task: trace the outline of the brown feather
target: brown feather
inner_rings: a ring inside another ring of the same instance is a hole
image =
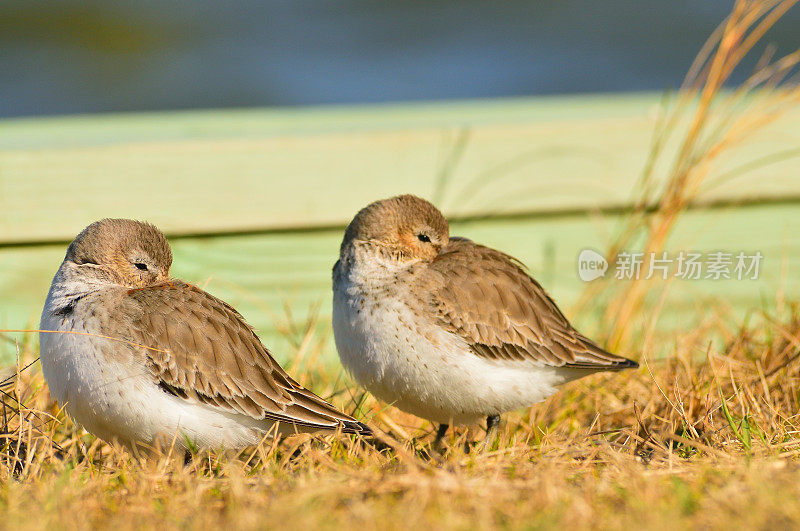
[[[594,370],[613,370],[636,367],[636,363],[625,358],[609,353],[575,330],[543,288],[523,268],[522,264],[508,255],[461,238],[452,238],[435,259],[413,272],[416,291],[429,294],[421,303],[423,311],[439,322],[441,326],[466,340],[474,354],[485,358],[510,361],[532,361],[543,365]]]
[[[122,313],[133,317],[125,322],[109,319],[108,328],[125,328],[105,331],[111,337],[124,337],[137,344],[152,348],[141,349],[147,366],[158,385],[172,394],[216,406],[257,419],[269,419],[296,425],[322,429],[341,429],[345,432],[367,432],[368,428],[335,408],[291,379],[274,359],[239,313],[229,305],[192,285],[175,280],[169,282],[128,291],[122,303],[125,307]]]

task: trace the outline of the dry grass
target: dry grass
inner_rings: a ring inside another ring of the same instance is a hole
[[[645,253],[642,270],[646,272],[652,253],[663,251],[674,228],[688,207],[702,201],[704,192],[729,185],[748,171],[778,159],[798,156],[798,150],[781,153],[769,153],[728,173],[720,173],[720,166],[725,158],[749,141],[770,124],[800,103],[800,86],[791,78],[800,63],[800,49],[775,59],[775,49],[767,48],[748,79],[734,90],[726,91],[725,85],[744,59],[780,19],[799,0],[736,0],[732,12],[710,36],[687,73],[680,91],[672,98],[667,95],[652,138],[650,153],[632,199],[635,208],[608,246],[606,257],[612,264],[619,251],[639,250]],[[612,350],[628,351],[632,346],[632,327],[628,326],[634,316],[641,314],[647,298],[659,291],[664,295],[669,285],[657,277],[647,280],[641,279],[627,283],[612,281],[593,283],[577,306],[580,311],[599,301],[608,330],[608,344]],[[611,297],[599,297],[614,291]],[[652,320],[654,327],[657,322],[656,314]]]
[[[0,503],[3,528],[21,528],[160,527],[327,528],[356,525],[382,528],[475,527],[552,528],[568,525],[582,528],[751,525],[758,527],[800,525],[800,419],[797,414],[800,389],[800,314],[794,310],[780,319],[766,315],[747,328],[732,330],[717,321],[676,339],[675,356],[657,362],[645,360],[643,369],[615,375],[600,375],[574,383],[543,404],[505,417],[498,441],[489,450],[476,446],[466,454],[463,443],[483,438],[482,429],[460,430],[449,438],[447,455],[437,458],[430,448],[433,426],[368,398],[361,406],[362,416],[385,435],[391,446],[380,449],[348,437],[297,436],[267,442],[236,455],[200,452],[187,459],[180,451],[138,458],[80,431],[51,401],[37,364],[7,383],[0,460]],[[315,391],[332,394],[339,374],[315,373]],[[352,411],[357,398],[340,391],[332,400]],[[20,359],[29,361],[36,353],[33,345],[20,346]],[[709,345],[708,336],[727,337],[725,346]]]

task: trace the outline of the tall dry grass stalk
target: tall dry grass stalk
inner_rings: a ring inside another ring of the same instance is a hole
[[[695,59],[674,101],[666,101],[656,126],[647,163],[634,192],[634,211],[625,221],[619,235],[608,248],[607,257],[610,264],[620,251],[634,247],[645,252],[641,271],[648,271],[650,253],[661,252],[678,221],[690,205],[702,199],[703,192],[723,183],[724,176],[714,174],[722,158],[800,102],[800,87],[786,80],[800,61],[800,49],[774,60],[773,50],[768,50],[758,63],[754,73],[739,87],[729,91],[724,88],[734,71],[775,24],[798,0],[737,0],[732,12],[712,34]],[[629,323],[642,310],[645,298],[658,287],[657,275],[652,279],[639,278],[624,284],[611,279],[590,284],[577,305],[585,309],[602,292],[614,291],[616,296],[603,298],[603,318],[611,331],[607,342],[611,349],[628,350],[633,330]],[[677,145],[673,160],[664,175],[658,171],[673,154],[667,147]],[[662,290],[667,290],[669,283],[660,285]],[[650,321],[654,327],[657,317]]]

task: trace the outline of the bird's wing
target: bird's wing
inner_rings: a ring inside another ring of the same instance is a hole
[[[614,370],[639,366],[635,362],[609,353],[575,330],[543,288],[526,272],[518,261],[508,255],[461,238],[453,238],[434,260],[416,275],[414,288],[429,317],[436,319],[443,328],[463,338],[469,345],[474,354],[485,358],[515,362],[532,361],[542,365],[593,370]]]
[[[293,380],[272,357],[251,328],[234,308],[197,287],[180,281],[173,281],[127,292],[125,304],[134,305],[129,313],[135,316],[127,325],[126,339],[149,348],[143,348],[147,364],[155,380],[165,391],[186,399],[204,403],[259,419],[269,419],[309,428],[333,430],[340,428],[345,432],[368,433],[368,428],[337,409]]]

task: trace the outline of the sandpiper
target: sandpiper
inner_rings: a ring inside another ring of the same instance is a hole
[[[444,436],[450,424],[472,424],[486,417],[488,434],[494,431],[502,413],[535,404],[556,393],[559,385],[595,372],[639,367],[637,362],[609,353],[575,330],[547,293],[513,257],[463,238],[449,237],[449,223],[434,205],[411,194],[374,202],[358,212],[345,231],[338,260],[333,270],[333,323],[336,345],[341,361],[354,377],[377,397],[405,411],[439,424],[436,443]]]
[[[168,276],[173,257],[165,236],[153,225],[126,219],[105,219],[89,225],[72,242],[50,288],[41,318],[40,332],[40,353],[44,375],[52,394],[76,422],[105,441],[117,440],[130,446],[152,446],[177,441],[178,445],[235,449],[258,443],[277,421],[280,433],[321,430],[368,434],[368,428],[296,383],[277,363],[236,309],[197,287]]]

